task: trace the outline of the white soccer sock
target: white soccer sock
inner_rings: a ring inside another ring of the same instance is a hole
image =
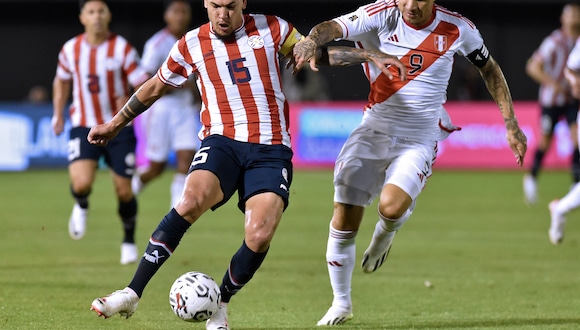
[[[580,207],[580,183],[578,183],[558,202],[556,207],[554,211],[559,215],[562,216],[579,207]]]
[[[327,245],[326,258],[329,275],[334,297],[332,306],[350,308],[352,307],[351,297],[350,295],[351,291],[352,273],[354,269],[356,254],[355,238],[358,231],[342,231],[334,229],[331,224],[329,230],[329,235]]]
[[[378,214],[380,219],[377,224],[375,228],[375,235],[380,234],[380,229],[391,232],[399,230],[403,225],[410,217],[415,204],[411,204],[413,208],[409,207],[401,217],[397,219],[392,219],[385,217],[381,213],[379,209]]]
[[[175,207],[179,201],[181,197],[183,192],[186,179],[186,174],[180,173],[175,173],[170,189],[171,197],[171,208]]]

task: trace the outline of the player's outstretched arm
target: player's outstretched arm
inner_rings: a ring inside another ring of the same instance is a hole
[[[479,68],[480,73],[485,82],[487,89],[498,106],[504,119],[507,132],[507,139],[509,144],[520,167],[523,165],[524,159],[527,149],[527,138],[520,128],[514,112],[511,94],[503,73],[499,66],[492,56],[489,56],[487,63]]]
[[[325,21],[314,26],[307,37],[304,38],[295,45],[293,49],[293,64],[294,62],[293,74],[297,73],[306,63],[309,63],[310,67],[313,71],[318,71],[316,64],[317,59],[316,57],[317,49],[322,46],[335,39],[342,37],[342,30],[338,23],[334,21]]]
[[[379,68],[389,79],[393,79],[393,71],[398,72],[398,75],[402,81],[406,81],[406,69],[404,64],[395,56],[377,51],[344,46],[330,46],[328,47],[321,47],[319,53],[317,56],[319,63],[326,64],[333,66],[347,66],[367,62],[371,62]],[[394,66],[395,70],[389,69],[389,68]]]
[[[155,101],[165,94],[169,86],[160,81],[156,75],[145,82],[129,99],[118,113],[107,123],[92,127],[87,137],[88,141],[92,144],[104,146],[119,133],[119,131],[140,114],[147,110]]]

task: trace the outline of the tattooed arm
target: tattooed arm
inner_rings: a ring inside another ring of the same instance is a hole
[[[316,54],[318,48],[325,45],[332,40],[342,37],[342,30],[339,24],[333,21],[325,21],[314,26],[307,37],[298,42],[293,49],[293,58],[294,66],[293,73],[295,73],[301,69],[308,61],[313,71],[318,71],[316,64],[317,59]]]
[[[109,122],[92,127],[87,137],[88,141],[92,144],[104,146],[119,133],[121,129],[131,122],[132,120],[145,111],[158,99],[167,92],[170,87],[159,80],[156,75],[148,80],[133,94],[122,108]]]
[[[480,73],[484,81],[489,92],[499,108],[504,120],[507,132],[507,139],[510,146],[519,165],[522,166],[527,148],[527,138],[520,128],[514,112],[512,99],[510,91],[502,71],[496,61],[490,56],[486,64],[479,68]]]
[[[389,79],[393,79],[393,74],[389,69],[390,65],[396,67],[399,76],[402,81],[406,80],[406,70],[404,64],[395,56],[376,51],[343,46],[331,46],[327,47],[319,47],[316,56],[319,63],[334,66],[348,66],[368,62],[374,63]]]

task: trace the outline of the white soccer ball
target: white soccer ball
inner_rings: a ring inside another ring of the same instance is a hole
[[[218,309],[221,299],[221,294],[218,284],[209,276],[203,273],[195,271],[191,271],[182,275],[174,281],[169,293],[169,303],[174,313],[183,320],[190,322],[202,322],[210,318]]]

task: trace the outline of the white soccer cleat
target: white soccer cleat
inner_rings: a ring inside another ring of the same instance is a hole
[[[71,238],[75,240],[79,240],[84,236],[86,229],[86,223],[88,210],[82,208],[77,204],[75,202],[71,215],[69,219],[69,233]]]
[[[105,297],[95,299],[92,303],[91,309],[97,313],[99,317],[102,316],[108,318],[118,313],[125,318],[129,318],[135,311],[139,302],[139,298],[135,292],[127,286],[125,289],[116,291]]]
[[[362,263],[363,272],[367,273],[371,273],[377,270],[384,262],[387,258],[391,248],[396,232],[397,231],[388,232],[384,231],[382,235],[380,236],[373,235],[370,245],[364,253]],[[381,224],[377,224],[378,227]]]
[[[532,175],[528,174],[526,174],[525,176],[524,174],[523,182],[524,198],[527,205],[535,205],[537,202],[537,185],[536,180]]]
[[[566,221],[565,216],[559,215],[556,214],[555,209],[559,201],[558,200],[554,200],[549,204],[549,208],[551,217],[551,223],[549,231],[549,238],[552,244],[559,245],[563,241],[564,235],[564,229]]]
[[[121,248],[121,254],[120,263],[121,265],[125,265],[137,262],[139,258],[138,251],[136,244],[132,243],[122,243]]]
[[[211,318],[206,321],[206,330],[230,330],[228,322],[227,311],[227,303],[222,302],[219,306],[218,310],[213,314]]]
[[[317,326],[329,326],[340,325],[353,318],[352,308],[336,307],[331,306],[325,315],[318,321]]]

